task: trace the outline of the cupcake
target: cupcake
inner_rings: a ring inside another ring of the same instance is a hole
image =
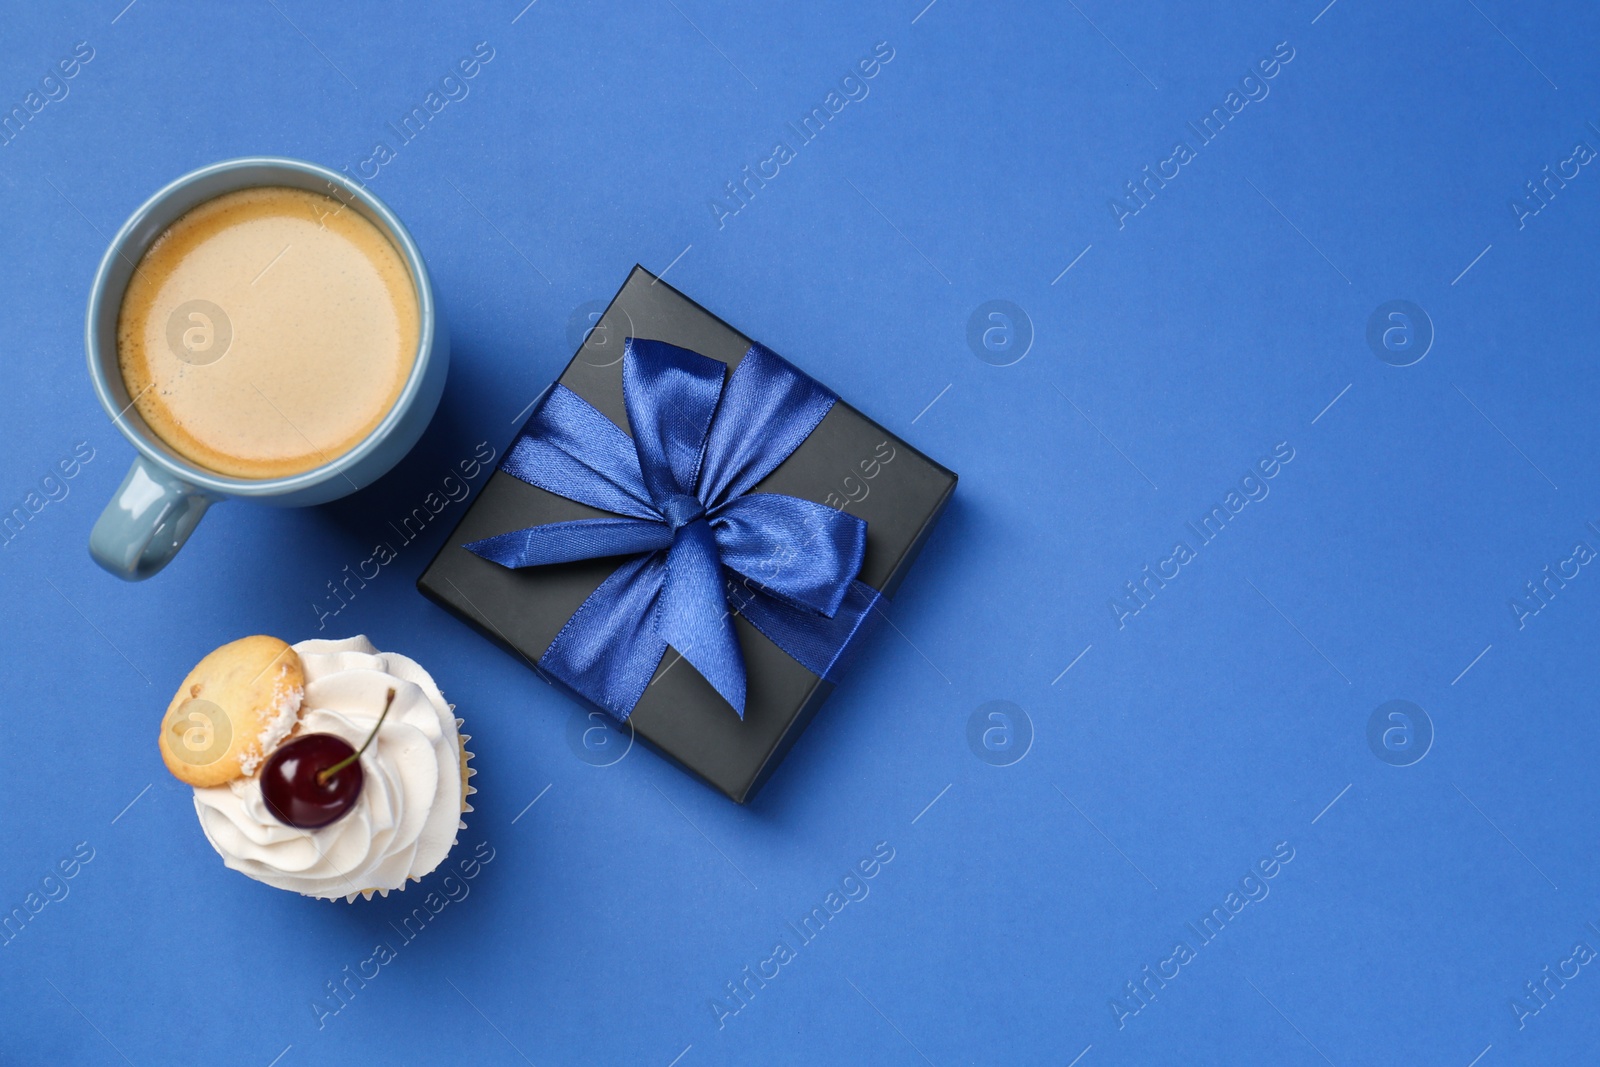
[[[401,889],[437,868],[455,844],[472,789],[461,723],[428,672],[405,655],[379,652],[364,636],[341,640],[309,640],[292,646],[268,637],[245,638],[214,651],[193,670],[170,705],[160,733],[163,758],[176,776],[194,787],[195,808],[205,835],[227,866],[266,884],[317,898],[348,900]]]

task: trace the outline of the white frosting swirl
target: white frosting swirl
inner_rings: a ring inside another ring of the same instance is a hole
[[[382,713],[389,687],[397,694],[384,726],[360,759],[365,781],[355,808],[336,822],[316,830],[293,829],[267,811],[257,776],[240,777],[223,786],[195,789],[195,806],[205,835],[229,867],[275,887],[325,899],[350,898],[362,891],[398,889],[436,869],[454,844],[464,806],[462,744],[455,717],[429,673],[405,655],[379,652],[363,635],[342,641],[312,640],[293,645],[304,666],[305,688],[297,736],[320,732],[337,735],[359,750]]]

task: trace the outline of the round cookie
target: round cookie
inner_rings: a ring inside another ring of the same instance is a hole
[[[170,703],[162,721],[158,745],[167,768],[179,780],[196,787],[216,786],[255,772],[261,762],[297,725],[304,688],[304,674],[299,656],[290,645],[272,636],[256,635],[230,642],[207,655],[191,670]]]

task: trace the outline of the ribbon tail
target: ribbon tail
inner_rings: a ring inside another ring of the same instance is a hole
[[[796,607],[784,600],[749,587],[749,583],[739,583],[739,592],[734,595],[738,612],[793,659],[826,681],[837,683],[874,626],[873,620],[882,614],[878,606],[883,597],[879,591],[858,580],[852,580],[837,611],[830,617]]]
[[[465,548],[483,558],[509,568],[518,568],[611,556],[647,553],[667,547],[671,542],[671,531],[665,524],[646,520],[610,517],[553,523],[513,531],[465,544]]]
[[[702,675],[732,706],[741,719],[745,716],[746,678],[743,657],[733,625],[724,584],[724,573],[709,523],[702,519],[679,528],[666,560],[666,573],[656,623],[658,633]]]
[[[593,592],[575,612],[539,660],[540,667],[574,691],[608,711],[619,721],[626,721],[651,680],[666,648],[666,641],[656,632],[653,622],[667,570],[661,553],[657,552],[627,561]]]

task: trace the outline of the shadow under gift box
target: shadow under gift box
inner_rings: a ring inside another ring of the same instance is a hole
[[[794,660],[740,615],[734,622],[748,677],[744,719],[670,646],[629,720],[637,735],[738,803],[752,799],[834,687]],[[497,469],[417,583],[420,591],[529,663],[537,661],[580,605],[624,560],[618,557],[508,570],[466,550],[466,543],[535,525],[608,516],[606,512],[554,495]],[[859,579],[892,597],[955,487],[958,477],[841,401],[836,402],[808,438],[750,492],[784,494],[842,507],[867,522],[867,544]],[[623,395],[622,352],[626,336],[661,340],[721,361],[733,371],[752,341],[637,265],[558,380],[626,431],[629,427]]]

